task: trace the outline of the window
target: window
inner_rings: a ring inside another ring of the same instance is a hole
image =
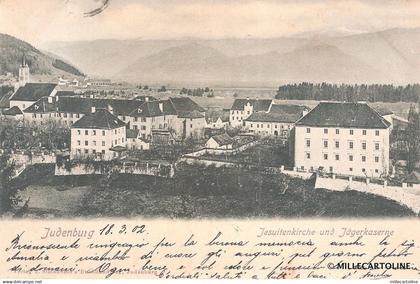
[[[80,118],[80,114],[76,114],[76,118]]]
[[[96,154],[96,150],[94,148],[92,151],[93,154]]]
[[[325,128],[324,130],[324,134],[328,134],[328,129]]]
[[[338,150],[339,146],[339,141],[335,141],[335,148],[337,148]]]
[[[336,134],[339,134],[340,133],[339,129],[337,129],[335,130]]]
[[[375,143],[375,150],[378,151],[379,149],[379,143]]]
[[[366,150],[366,142],[362,142],[362,149],[365,150]]]
[[[353,161],[353,155],[349,155],[349,161]]]
[[[379,157],[377,156],[375,156],[375,162],[378,163],[379,163]]]
[[[102,141],[102,146],[105,146],[105,141]]]
[[[354,130],[352,129],[350,129],[349,132],[350,135],[354,135]]]
[[[85,135],[88,135],[88,130],[85,130]]]
[[[146,126],[141,126],[141,130],[146,130]]]
[[[310,153],[307,152],[306,155],[306,159],[310,159],[311,155],[310,157]]]
[[[138,117],[135,117],[134,120],[136,123],[138,121]],[[234,117],[233,118],[234,120]]]
[[[328,160],[328,154],[324,154],[324,160]]]
[[[375,169],[375,173],[379,173],[379,170],[377,169]]]
[[[349,149],[353,149],[354,146],[353,141],[349,141]]]
[[[311,129],[310,128],[306,128],[306,133],[311,133]]]
[[[333,167],[331,165],[329,168],[330,173],[331,172],[333,172]]]
[[[353,170],[353,168],[349,168],[349,171],[352,172]]]
[[[96,130],[93,130],[93,135],[96,135]]]
[[[88,146],[88,141],[86,139],[85,144],[85,146]]]
[[[93,142],[93,146],[96,146],[96,141],[91,141]]]
[[[362,135],[366,135],[367,134],[367,130],[363,130],[362,133]]]
[[[362,156],[362,162],[366,162],[366,156]]]
[[[87,154],[89,153],[87,148],[86,150],[85,148],[84,153]]]
[[[363,173],[366,172],[365,168],[362,168],[362,171]]]
[[[79,130],[77,130],[77,134],[80,135],[81,135],[81,131]]]
[[[81,141],[79,140],[78,139],[77,143],[80,147],[81,144]]]
[[[190,128],[193,128],[193,124],[190,124]]]
[[[105,131],[103,129],[102,134],[102,136],[105,136]]]
[[[105,154],[105,150],[102,150],[102,154]]]
[[[340,157],[337,153],[335,156],[335,160],[339,161],[340,159]]]
[[[122,120],[125,121],[126,119],[126,117],[124,116],[122,116]]]
[[[117,130],[115,128],[114,133],[115,134],[117,134]]]
[[[310,141],[308,138],[306,141],[306,147],[310,147],[311,142]]]
[[[324,148],[328,148],[328,140],[324,140],[323,142],[324,146]]]
[[[376,136],[379,136],[379,130],[376,130],[375,133]]]

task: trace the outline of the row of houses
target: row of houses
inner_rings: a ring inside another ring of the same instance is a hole
[[[204,134],[204,130],[206,126],[205,110],[188,97],[170,98],[163,100],[157,100],[144,96],[128,99],[101,98],[85,97],[71,92],[58,90],[57,84],[41,83],[26,83],[15,91],[8,100],[7,106],[3,109],[2,114],[5,118],[21,119],[28,123],[41,124],[52,121],[71,127],[71,151],[73,156],[100,156],[106,159],[114,157],[120,147],[147,149],[154,131],[158,136],[167,134],[181,140],[188,138],[200,139]]]
[[[390,146],[389,137],[394,124],[403,124],[407,121],[394,115],[391,111],[381,108],[374,108],[363,102],[356,103],[340,102],[321,102],[312,110],[307,107],[298,105],[275,104],[272,100],[244,99],[236,99],[230,110],[230,125],[235,126],[240,126],[253,133],[263,136],[279,137],[284,144],[288,143],[294,162],[294,166],[300,170],[317,171],[347,175],[378,177],[389,175],[389,150]]]

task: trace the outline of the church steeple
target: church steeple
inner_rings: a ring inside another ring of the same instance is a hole
[[[26,57],[25,53],[23,53],[21,66],[19,68],[19,85],[22,86],[23,86],[30,81],[30,71],[26,61]]]

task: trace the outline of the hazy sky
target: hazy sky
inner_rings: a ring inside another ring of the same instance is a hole
[[[103,38],[168,38],[191,37],[214,38],[239,37],[270,37],[287,36],[318,32],[346,34],[366,32],[397,27],[420,27],[420,1],[400,1],[372,0],[359,1],[353,0],[343,1],[333,0],[329,1],[307,0],[300,1],[262,0],[111,0],[107,9],[102,13],[93,17],[83,17],[85,12],[100,6],[102,0],[0,0],[0,32],[10,34],[36,45],[50,41],[62,41],[87,40]]]

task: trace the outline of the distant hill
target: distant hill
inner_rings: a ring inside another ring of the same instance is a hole
[[[276,86],[280,84],[307,81],[313,82],[352,83],[388,83],[403,84],[420,82],[420,28],[416,29],[394,29],[378,32],[353,35],[302,35],[298,38],[236,39],[221,39],[207,40],[194,38],[174,40],[144,40],[140,39],[124,40],[99,40],[68,43],[62,42],[46,44],[43,48],[79,66],[89,74],[145,83],[164,82],[178,83],[191,82],[211,83],[223,85],[255,85]]]
[[[23,54],[25,54],[26,61],[30,68],[31,74],[36,75],[74,75],[79,76],[83,75],[78,69],[64,61],[50,55],[45,54],[28,43],[6,34],[0,34],[0,73],[3,74],[7,72],[10,72],[14,74],[18,74],[19,65],[21,64]]]

